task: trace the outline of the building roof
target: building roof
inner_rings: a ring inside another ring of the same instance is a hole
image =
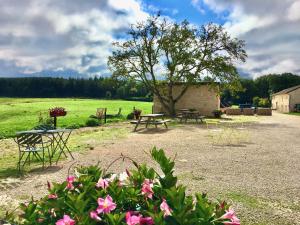
[[[300,85],[296,85],[298,86],[294,86],[283,90],[273,94],[271,95],[276,95],[287,94],[291,92],[300,88]]]

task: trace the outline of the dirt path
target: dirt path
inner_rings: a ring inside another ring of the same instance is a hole
[[[193,125],[175,126],[167,130],[152,130],[136,133],[130,133],[126,139],[116,140],[110,143],[108,142],[84,154],[76,154],[77,164],[94,164],[99,161],[105,166],[122,153],[134,158],[139,162],[150,162],[146,152],[154,146],[165,149],[169,156],[176,156],[176,171],[181,183],[188,185],[188,192],[208,192],[209,196],[215,198],[220,197],[225,198],[232,202],[244,224],[300,224],[300,117],[275,113],[272,117],[264,117],[254,124],[223,129],[212,127],[208,129],[203,125]],[[28,177],[22,180],[10,180],[0,188],[0,203],[6,207],[21,200],[27,199],[32,195],[39,197],[46,192],[46,180],[59,181],[64,180],[69,167],[73,162],[62,162],[58,167],[53,167],[43,171],[34,172]],[[129,166],[125,163],[120,166],[113,166],[112,171],[120,171]]]

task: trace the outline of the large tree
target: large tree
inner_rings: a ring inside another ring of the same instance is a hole
[[[247,56],[244,47],[244,42],[235,38],[231,38],[222,26],[210,23],[199,27],[190,24],[186,21],[179,23],[171,22],[156,15],[156,17],[150,17],[147,21],[138,23],[132,26],[125,41],[115,42],[112,56],[109,57],[108,64],[115,76],[139,80],[143,82],[149,90],[153,92],[170,115],[175,115],[175,105],[184,94],[192,83],[208,80],[212,85],[216,82],[229,84],[237,81],[239,76],[234,65],[237,62],[244,62]],[[180,93],[175,96],[174,91],[174,86],[179,82],[183,84]]]

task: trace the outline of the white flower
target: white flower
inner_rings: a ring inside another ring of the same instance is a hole
[[[129,177],[127,173],[128,172],[124,172],[119,174],[119,179],[120,185],[124,185],[128,183],[127,182]]]
[[[117,178],[117,174],[112,174],[110,178],[107,178],[107,181],[112,182]]]

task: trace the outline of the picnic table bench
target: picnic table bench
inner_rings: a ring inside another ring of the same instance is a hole
[[[185,121],[183,122],[187,123],[187,120],[192,120],[192,119],[196,120],[197,124],[199,119],[200,120],[202,124],[203,122],[203,118],[204,120],[205,116],[201,116],[199,112],[195,110],[184,109],[180,109],[182,110],[178,110],[181,112],[177,115],[178,116],[176,117],[180,119],[180,123],[181,122]]]
[[[135,124],[134,132],[136,131],[139,125],[143,124],[147,125],[146,126],[147,129],[149,125],[153,125],[157,128],[158,125],[164,125],[167,130],[168,128],[167,123],[171,121],[169,120],[164,118],[164,114],[148,114],[144,115],[141,115],[138,120],[134,120],[129,123],[134,124]]]

